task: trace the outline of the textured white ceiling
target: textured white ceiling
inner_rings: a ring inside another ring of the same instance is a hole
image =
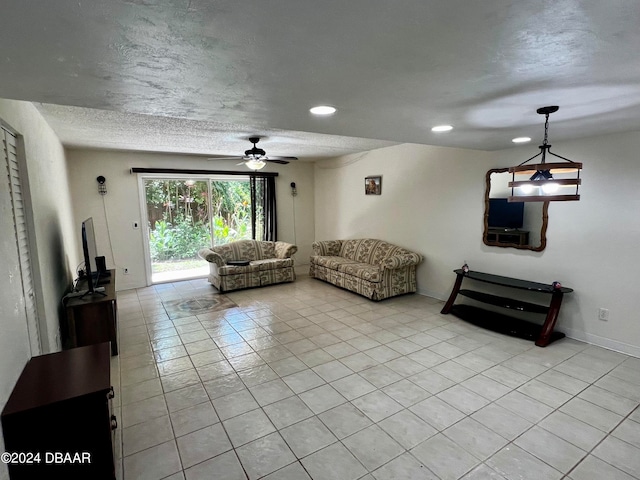
[[[534,109],[556,103],[562,109],[551,117],[550,140],[582,137],[602,133],[640,130],[640,71],[637,54],[640,43],[640,3],[636,0],[503,0],[481,1],[455,0],[265,0],[222,1],[200,0],[58,0],[54,2],[20,1],[4,8],[0,17],[0,97],[86,108],[76,111],[46,105],[39,107],[67,144],[142,149],[159,144],[200,153],[226,155],[247,149],[242,139],[252,133],[273,136],[273,142],[260,145],[273,155],[304,155],[314,143],[322,151],[358,148],[367,141],[334,140],[325,135],[486,149],[508,148],[512,137],[526,135],[537,141],[542,137],[542,119]],[[330,118],[311,117],[307,108],[317,104],[333,104],[339,112]],[[430,132],[431,125],[449,122],[456,127],[453,132],[437,135]],[[290,132],[326,134],[317,136]]]
[[[393,145],[393,142],[342,136],[261,128],[257,131],[249,126],[117,112],[47,104],[35,104],[64,144],[70,147],[82,147],[139,151],[179,153],[210,155],[238,156],[253,146],[247,139],[255,134],[262,138],[257,146],[273,156],[295,156],[302,160],[312,160],[325,157],[333,157]]]

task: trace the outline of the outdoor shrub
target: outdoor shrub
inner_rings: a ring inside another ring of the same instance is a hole
[[[207,225],[202,222],[197,222],[193,223],[191,219],[181,216],[172,224],[163,219],[156,222],[155,229],[150,231],[150,239],[149,241],[152,260],[157,261],[175,260],[193,258],[197,255],[197,251],[201,248],[205,246],[211,245],[211,237],[209,233]]]

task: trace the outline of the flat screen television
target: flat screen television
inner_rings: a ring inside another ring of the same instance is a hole
[[[523,227],[524,213],[524,202],[510,202],[505,198],[491,198],[490,200],[488,222],[488,227],[493,228],[512,228],[514,229]]]
[[[96,263],[97,251],[95,239],[95,235],[92,218],[91,217],[82,222],[82,242],[86,277],[89,293],[93,293],[98,283],[98,271]]]

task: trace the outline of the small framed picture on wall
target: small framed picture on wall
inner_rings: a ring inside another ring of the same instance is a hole
[[[365,178],[365,195],[381,195],[382,180],[382,176],[369,176]]]

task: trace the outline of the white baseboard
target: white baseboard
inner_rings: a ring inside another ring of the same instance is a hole
[[[309,265],[308,263],[306,264],[298,264],[294,265],[294,271],[296,275],[307,274],[309,273]]]
[[[640,346],[633,345],[592,334],[583,331],[561,327],[561,331],[564,332],[567,337],[590,344],[618,352],[636,357],[640,357]],[[426,289],[418,289],[417,293],[421,295],[445,301],[448,299],[448,295]]]
[[[417,292],[416,293],[420,295],[429,297],[437,299],[442,301],[446,301],[448,298],[448,296],[442,294],[442,293],[429,290],[423,289],[418,288]]]
[[[573,329],[561,328],[567,337],[611,350],[636,357],[640,357],[640,347],[604,337]]]

